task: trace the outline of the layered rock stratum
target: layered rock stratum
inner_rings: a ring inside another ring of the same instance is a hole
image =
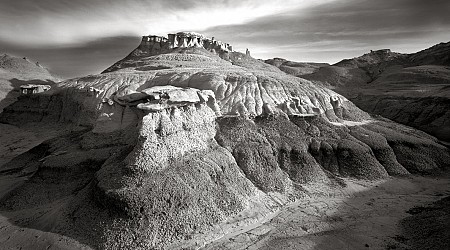
[[[0,122],[20,127],[31,122],[44,126],[48,124],[65,124],[71,130],[45,142],[0,167],[3,176],[23,176],[24,183],[1,196],[0,210],[8,211],[20,226],[38,229],[69,237],[64,246],[112,249],[132,249],[199,248],[230,233],[240,224],[250,225],[289,203],[314,194],[309,187],[313,184],[321,190],[338,189],[344,185],[342,178],[373,180],[419,173],[435,173],[446,170],[450,161],[449,149],[427,134],[385,119],[372,117],[340,94],[307,80],[285,74],[277,68],[242,53],[230,51],[219,55],[203,48],[193,47],[170,49],[161,54],[148,53],[147,48],[141,46],[101,74],[72,79],[59,83],[49,91],[24,98],[7,107],[0,116]],[[24,217],[16,214],[22,211],[28,211]]]

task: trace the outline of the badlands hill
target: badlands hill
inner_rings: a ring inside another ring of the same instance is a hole
[[[34,63],[26,58],[20,58],[8,55],[7,53],[0,56],[0,112],[7,106],[15,101],[19,95],[19,89],[20,85],[31,84],[52,84],[55,82],[59,81],[59,79],[50,74],[47,69],[46,69],[38,63]]]
[[[450,42],[439,44],[416,53],[410,54],[395,53],[388,50],[373,51],[357,58],[347,59],[330,66],[322,67],[311,73],[302,75],[292,74],[300,77],[323,84],[348,98],[358,106],[369,113],[378,114],[400,123],[415,127],[436,136],[441,140],[450,141],[450,108],[449,104],[450,90]]]
[[[313,73],[317,71],[319,68],[329,66],[329,64],[325,63],[321,63],[301,62],[297,62],[289,61],[285,59],[281,58],[272,58],[274,59],[270,59],[263,61],[266,63],[275,66],[284,72],[288,74],[296,76],[300,76]]]
[[[337,93],[307,80],[288,75],[277,68],[255,59],[249,55],[233,51],[221,43],[208,41],[196,34],[178,33],[177,47],[164,38],[144,37],[138,48],[100,74],[72,79],[59,83],[49,91],[23,98],[6,108],[0,116],[0,122],[20,127],[32,123],[42,129],[51,124],[65,126],[59,135],[40,144],[2,166],[0,171],[9,191],[2,194],[0,208],[14,225],[6,224],[2,232],[13,231],[15,227],[31,228],[43,233],[37,241],[33,235],[18,233],[4,243],[8,247],[18,247],[18,239],[29,239],[27,246],[42,247],[59,235],[64,239],[52,244],[60,248],[82,247],[108,249],[197,249],[222,237],[244,230],[285,205],[303,198],[329,194],[330,190],[344,188],[346,178],[373,181],[395,176],[438,173],[446,171],[450,162],[450,151],[433,137],[424,133],[384,119],[374,118]],[[20,177],[22,185],[13,180]]]

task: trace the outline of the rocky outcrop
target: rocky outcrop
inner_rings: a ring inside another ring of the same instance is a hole
[[[168,34],[168,37],[157,36],[151,35],[142,37],[141,44],[126,57],[105,70],[101,73],[106,73],[133,67],[137,70],[146,71],[150,70],[167,69],[177,67],[185,67],[200,66],[195,62],[203,64],[200,67],[204,68],[211,64],[215,66],[222,64],[222,66],[229,66],[230,58],[241,57],[239,52],[234,52],[230,44],[216,40],[195,32],[179,32],[175,34]],[[154,63],[148,63],[154,59],[158,60]],[[166,54],[170,54],[169,58]]]
[[[21,92],[21,86],[34,85],[47,87],[52,85],[60,79],[54,76],[46,69],[41,66],[31,62],[26,58],[19,58],[5,54],[0,57],[0,113],[6,107],[16,101]]]
[[[21,85],[20,88],[21,94],[35,94],[44,92],[49,90],[51,87],[50,85],[34,84],[28,84],[24,85]]]
[[[98,198],[102,204],[127,215],[129,219],[116,221],[124,227],[132,230],[122,230],[118,228],[108,236],[119,240],[110,240],[105,243],[108,248],[162,247],[175,241],[186,240],[186,236],[205,229],[243,210],[251,197],[258,193],[252,184],[244,175],[229,152],[217,144],[214,138],[216,133],[215,112],[205,103],[196,105],[192,103],[182,107],[174,107],[155,112],[147,110],[138,127],[139,135],[135,148],[122,160],[112,162],[103,166],[96,176]],[[137,239],[130,242],[131,237]]]
[[[169,86],[157,86],[145,89],[139,92],[126,87],[120,89],[108,98],[103,98],[99,110],[99,115],[95,123],[93,132],[102,133],[107,133],[133,126],[140,122],[146,112],[152,113],[162,111],[173,108],[179,108],[191,105],[198,105],[202,104],[207,105],[214,111],[216,115],[221,115],[220,108],[215,101],[215,97],[212,91],[205,90],[201,91],[193,88],[181,88],[168,85]]]
[[[25,95],[19,96],[17,101],[4,109],[0,116],[0,122],[19,126],[27,123],[34,122],[55,123],[53,122],[70,123],[77,126],[93,127],[99,114],[99,105],[101,101],[98,94],[95,90],[87,88],[60,88],[56,85],[50,90],[42,93],[30,95]]]
[[[182,107],[167,108],[156,112],[149,111],[142,119],[140,127],[140,136],[133,153],[127,159],[128,165],[132,165],[135,170],[144,171],[152,174],[163,170],[178,160],[183,158],[188,152],[204,152],[208,147],[209,141],[213,139],[215,135],[215,115],[213,110],[206,106],[206,104],[201,104],[196,107],[193,103]]]
[[[303,116],[324,114],[331,120],[342,119],[354,119],[358,120],[368,118],[367,114],[357,110],[355,106],[343,97],[327,89],[318,87],[310,82],[298,78],[287,76],[282,73],[254,71],[246,72],[241,69],[225,71],[212,69],[211,70],[193,71],[188,72],[184,71],[148,72],[144,74],[139,73],[115,74],[105,74],[63,82],[60,87],[79,89],[86,89],[90,88],[103,89],[108,86],[107,90],[98,96],[103,99],[105,104],[110,100],[123,105],[130,106],[139,104],[139,108],[154,109],[162,109],[168,105],[174,105],[170,100],[168,104],[161,102],[162,98],[150,93],[145,93],[158,86],[168,86],[187,87],[202,90],[197,96],[194,95],[195,101],[208,97],[211,101],[210,106],[216,113],[220,112],[225,115],[233,115],[256,116],[263,114],[263,105],[287,114]],[[338,110],[331,101],[331,97],[339,99],[339,113],[337,116],[334,110]],[[144,102],[143,99],[152,99],[152,102]],[[179,102],[193,102],[186,99]],[[217,100],[218,107],[212,107],[217,103],[212,100]],[[112,113],[105,108],[105,114]],[[186,91],[180,92],[180,98]],[[214,92],[215,98],[210,98]],[[155,101],[155,97],[160,98]]]
[[[175,48],[185,48],[192,47],[203,48],[211,52],[219,54],[233,51],[232,47],[230,44],[219,41],[212,38],[208,38],[201,34],[194,32],[179,32],[175,34],[168,34],[168,38],[164,37],[157,36],[151,35],[142,37],[141,47],[146,47],[148,52],[152,54],[159,54]]]
[[[203,35],[195,32],[179,32],[175,34],[168,34],[168,41],[170,48],[185,47],[202,47],[209,51],[220,54],[225,52],[229,52],[233,51],[232,47],[230,44],[219,41],[214,39],[214,37],[210,39]]]

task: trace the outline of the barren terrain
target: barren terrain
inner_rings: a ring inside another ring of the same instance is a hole
[[[0,155],[0,245],[5,248],[42,249],[200,249],[359,249],[368,247],[378,249],[421,247],[409,235],[408,229],[417,227],[409,219],[407,212],[419,217],[424,216],[416,206],[424,206],[449,194],[450,150],[436,138],[416,129],[364,112],[343,96],[315,82],[288,75],[277,68],[243,53],[194,47],[172,49],[167,42],[144,41],[135,50],[100,74],[71,79],[55,84],[49,91],[23,96],[0,112],[1,132]],[[360,60],[342,62],[351,65],[384,61],[369,54]],[[446,202],[442,201],[432,205],[444,211]],[[315,71],[319,65],[307,63],[308,71]]]
[[[383,181],[371,182],[349,179],[345,179],[346,186],[344,189],[321,193],[317,191],[316,187],[306,187],[311,193],[308,197],[281,209],[276,216],[269,221],[248,231],[235,234],[230,237],[226,236],[210,245],[203,249],[315,249],[319,250],[332,249],[409,249],[414,245],[407,242],[415,240],[404,234],[406,230],[402,226],[402,221],[409,216],[408,210],[417,206],[421,207],[436,201],[450,194],[450,178],[422,177],[411,177],[409,178],[391,178]],[[447,217],[445,223],[450,223]]]

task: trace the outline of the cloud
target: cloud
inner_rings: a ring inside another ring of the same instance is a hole
[[[117,0],[75,0],[14,0],[7,3],[0,2],[0,40],[11,43],[16,43],[23,46],[34,47],[57,46],[69,46],[95,40],[102,37],[153,34],[164,35],[171,31],[190,30],[201,30],[215,26],[229,24],[241,24],[270,14],[282,12],[295,8],[310,6],[311,2],[304,0],[262,0],[257,2],[246,0],[198,1],[188,0],[184,1],[180,0],[129,0],[125,1]],[[321,0],[320,2],[326,2],[331,0]]]
[[[335,62],[341,59],[360,55],[368,50],[387,47],[402,52],[413,52],[450,39],[450,2],[443,0],[428,1],[412,0],[345,0],[330,2],[306,8],[300,8],[254,20],[243,24],[235,25],[228,25],[207,29],[205,33],[215,33],[217,37],[227,37],[229,42],[242,51],[247,47],[251,49],[253,56],[265,58],[277,56],[289,58],[293,60],[323,60],[327,62]]]
[[[125,1],[113,0],[24,0],[4,1],[0,0],[0,49],[20,55],[36,59],[49,66],[55,72],[68,77],[99,72],[125,56],[138,45],[140,36],[148,34],[165,35],[171,32],[186,30],[196,31],[232,44],[235,49],[243,52],[248,47],[255,58],[282,57],[297,61],[336,62],[345,58],[355,57],[367,52],[371,49],[390,48],[395,51],[408,53],[417,51],[450,39],[450,2],[446,0],[425,1],[421,0],[324,0],[317,1],[297,0],[207,0],[203,1],[189,0],[129,0]]]

